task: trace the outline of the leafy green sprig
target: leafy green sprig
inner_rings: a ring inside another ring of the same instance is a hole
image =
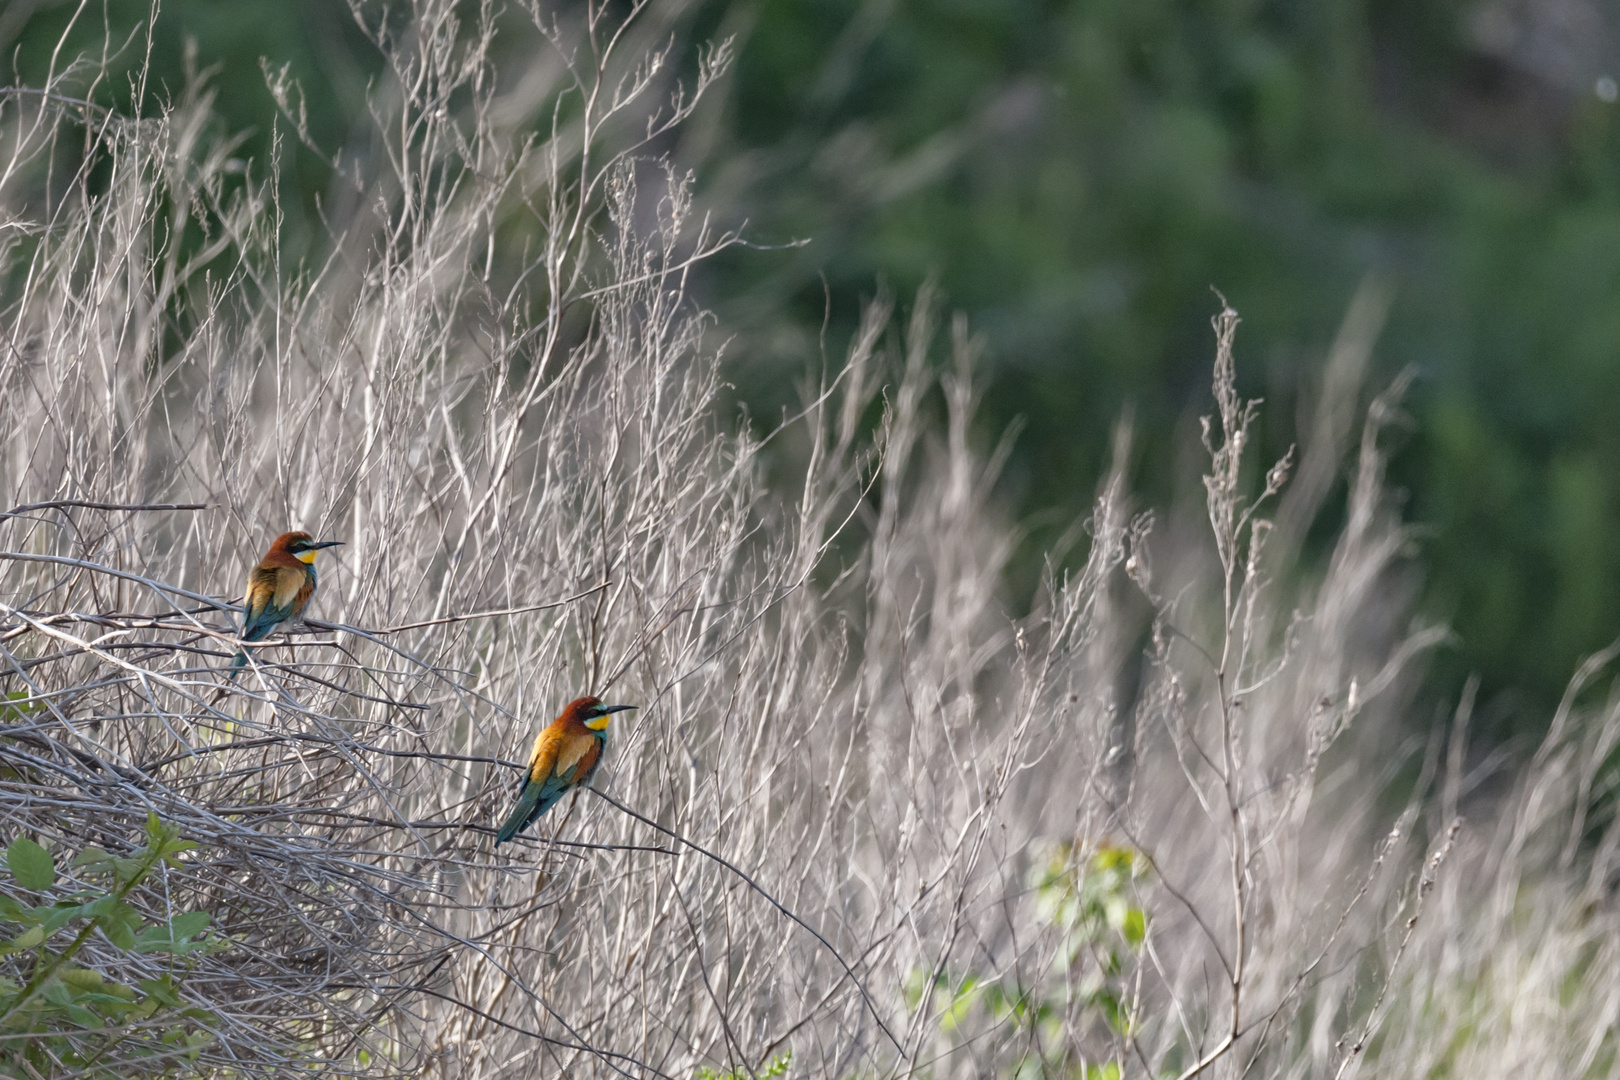
[[[197,846],[180,838],[176,830],[152,814],[145,825],[145,844],[120,857],[91,846],[71,861],[80,879],[103,879],[105,884],[65,891],[52,853],[31,838],[17,837],[5,850],[5,864],[19,889],[40,895],[41,902],[32,906],[13,895],[0,893],[0,922],[17,929],[0,948],[0,957],[32,957],[16,967],[16,976],[0,973],[0,1063],[40,1065],[47,1062],[100,1076],[127,1076],[167,1070],[174,1063],[193,1060],[211,1037],[205,1028],[215,1020],[213,1013],[184,1004],[173,967],[156,978],[138,978],[130,985],[110,979],[102,972],[73,963],[97,932],[123,952],[183,957],[225,944],[207,934],[211,916],[202,910],[175,914],[165,921],[150,923],[129,901],[130,894],[161,867],[184,869],[183,854]]]

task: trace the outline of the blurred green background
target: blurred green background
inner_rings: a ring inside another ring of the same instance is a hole
[[[1480,672],[1497,735],[1541,722],[1581,656],[1620,636],[1620,424],[1620,45],[1620,9],[1598,0],[1086,0],[692,0],[673,19],[684,42],[736,36],[737,64],[671,153],[695,172],[704,206],[763,246],[809,241],[779,250],[733,249],[707,268],[699,289],[730,334],[733,380],[754,416],[773,417],[817,358],[824,314],[833,357],[880,281],[904,299],[931,275],[984,339],[985,440],[1019,417],[1026,423],[1004,483],[1009,508],[1030,530],[1020,584],[1032,583],[1040,547],[1087,508],[1121,409],[1134,409],[1138,449],[1132,481],[1153,502],[1172,497],[1189,413],[1207,409],[1214,286],[1243,314],[1238,361],[1247,392],[1266,396],[1268,453],[1292,442],[1301,383],[1317,375],[1358,283],[1375,274],[1394,297],[1374,358],[1374,389],[1408,364],[1420,371],[1394,469],[1410,520],[1424,527],[1425,612],[1452,624],[1461,643],[1438,658],[1437,690]],[[152,51],[163,86],[184,85],[189,39],[199,68],[213,64],[223,125],[250,133],[243,154],[266,158],[275,121],[259,58],[303,82],[315,139],[336,150],[348,140],[379,62],[338,0],[165,0]],[[50,50],[76,3],[11,0],[0,11],[6,82],[37,85]],[[286,144],[294,243],[318,245],[317,201],[333,179],[318,157]],[[147,3],[108,2],[104,22],[119,39],[146,16]],[[104,10],[98,3],[75,44],[100,50]],[[129,98],[115,79],[103,96]]]

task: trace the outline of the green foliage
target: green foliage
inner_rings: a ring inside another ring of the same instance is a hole
[[[1611,435],[1620,319],[1612,300],[1620,269],[1620,108],[1578,81],[1482,41],[1476,5],[1447,0],[1327,0],[1313,5],[929,0],[874,6],[853,0],[704,0],[684,8],[680,28],[696,42],[742,32],[726,105],[703,128],[704,159],[690,161],[715,212],[775,250],[739,246],[709,265],[703,299],[739,337],[734,384],[759,418],[794,404],[798,376],[854,329],[861,297],[885,280],[902,296],[932,273],[987,344],[983,422],[992,431],[1024,421],[1007,473],[1018,512],[1040,514],[1014,572],[1033,585],[1049,539],[1085,510],[1123,405],[1140,433],[1137,487],[1156,502],[1175,490],[1175,427],[1187,409],[1205,409],[1206,326],[1215,283],[1246,316],[1245,347],[1277,417],[1293,416],[1289,395],[1318,369],[1359,280],[1373,272],[1395,288],[1374,379],[1414,363],[1426,374],[1412,405],[1421,422],[1393,472],[1425,527],[1427,606],[1460,629],[1461,650],[1438,657],[1456,675],[1483,671],[1486,692],[1509,685],[1555,703],[1576,657],[1620,635],[1620,443]],[[246,135],[238,152],[246,175],[263,176],[278,135],[284,160],[281,242],[288,258],[323,254],[319,201],[331,193],[331,155],[346,155],[382,59],[341,5],[295,0],[272,6],[167,0],[146,47],[124,48],[92,91],[100,102],[131,111],[129,68],[150,55],[153,87],[183,88],[189,71],[206,71],[222,127]],[[16,60],[4,83],[37,87],[78,6],[40,3],[0,28],[0,52]],[[58,61],[100,54],[103,37],[123,42],[152,10],[147,2],[108,0],[98,18],[79,18]],[[259,59],[299,85],[313,149],[280,120]],[[1259,434],[1273,459],[1297,436],[1287,421]],[[522,55],[530,42],[511,27],[496,45]]]
[[[110,1077],[172,1074],[176,1067],[194,1059],[210,1038],[204,1027],[214,1019],[211,1013],[185,1005],[172,959],[162,974],[121,983],[98,971],[71,963],[98,931],[119,950],[132,954],[164,954],[175,959],[218,946],[206,934],[211,916],[199,910],[175,915],[167,922],[149,924],[127,898],[159,867],[185,868],[181,855],[195,847],[154,816],[147,820],[145,844],[120,857],[90,846],[71,861],[80,878],[101,879],[96,887],[70,889],[60,879],[53,854],[32,839],[18,836],[5,850],[6,865],[18,889],[39,895],[39,904],[29,905],[11,894],[0,894],[0,925],[10,926],[0,956],[11,960],[0,975],[0,1067],[19,1075],[48,1074],[65,1066],[76,1075]]]
[[[1087,967],[1077,989],[1081,1009],[1099,1009],[1112,1029],[1124,1034],[1132,1026],[1119,976],[1127,969],[1129,957],[1141,949],[1147,933],[1147,913],[1134,902],[1134,880],[1140,869],[1140,856],[1130,848],[1102,846],[1079,867],[1071,844],[1058,845],[1031,873],[1031,885],[1035,889],[1037,918],[1060,931],[1061,941],[1054,967],[1060,973]]]
[[[694,1075],[694,1080],[746,1080],[750,1076],[765,1080],[786,1076],[791,1062],[792,1052],[788,1051],[770,1061],[766,1067],[753,1073],[741,1072],[718,1072],[707,1067],[699,1067]]]
[[[33,891],[42,891],[51,887],[55,880],[56,870],[53,859],[43,847],[31,840],[19,837],[8,847],[6,857],[9,870],[20,886]]]
[[[1411,363],[1425,375],[1410,405],[1419,420],[1393,472],[1423,526],[1428,608],[1458,629],[1462,648],[1439,657],[1453,678],[1481,670],[1487,693],[1508,685],[1555,703],[1576,658],[1620,635],[1620,441],[1611,435],[1620,323],[1613,297],[1620,278],[1620,109],[1565,72],[1537,71],[1535,57],[1483,43],[1476,20],[1486,5],[1429,0],[1305,4],[920,0],[873,10],[855,0],[741,0],[750,16],[723,21],[739,0],[711,0],[714,28],[746,24],[725,132],[697,173],[758,240],[808,239],[804,247],[727,253],[715,274],[716,308],[750,360],[734,377],[757,417],[793,404],[793,377],[853,330],[860,297],[885,280],[903,297],[931,273],[985,341],[985,438],[1015,419],[1025,423],[1006,471],[1020,512],[1039,516],[1015,573],[1038,576],[1049,539],[1085,510],[1122,406],[1134,407],[1136,488],[1157,502],[1175,491],[1175,426],[1188,411],[1208,409],[1202,370],[1213,283],[1244,313],[1251,393],[1265,395],[1278,422],[1258,432],[1270,460],[1296,439],[1292,393],[1318,371],[1358,283],[1370,272],[1393,287],[1393,306],[1373,360],[1376,383]]]
[[[0,696],[0,724],[11,724],[24,722],[33,714],[39,712],[43,707],[41,703],[32,699],[33,695],[28,691],[12,691]]]
[[[1017,1078],[1073,1077],[1077,1080],[1120,1080],[1117,1062],[1094,1063],[1066,1038],[1066,1030],[1083,1030],[1091,1020],[1118,1037],[1131,1033],[1136,1021],[1125,978],[1148,936],[1148,913],[1137,903],[1136,882],[1145,869],[1141,856],[1132,849],[1105,844],[1086,855],[1069,843],[1053,844],[1029,872],[1034,919],[1057,936],[1050,978],[1026,987],[971,971],[956,974],[913,969],[904,990],[910,1008],[927,1007],[935,1014],[941,1033],[953,1036],[977,1013],[1014,1031],[1035,1031],[1039,1050],[1022,1058],[1012,1070]]]

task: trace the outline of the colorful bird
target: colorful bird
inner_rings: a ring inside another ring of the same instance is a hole
[[[256,642],[268,636],[287,620],[299,618],[318,586],[318,576],[314,563],[317,550],[338,545],[343,541],[316,541],[306,532],[288,532],[277,537],[264,557],[250,574],[244,601],[245,613],[241,641]],[[232,660],[232,676],[249,661],[245,650],[239,650]]]
[[[523,776],[517,803],[497,833],[496,846],[511,839],[541,816],[568,791],[588,783],[601,760],[610,714],[636,708],[632,705],[604,705],[597,697],[585,696],[572,701],[536,738],[528,767]]]

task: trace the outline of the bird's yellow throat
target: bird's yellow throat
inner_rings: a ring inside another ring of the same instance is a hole
[[[305,564],[312,564],[315,560],[317,552],[313,550],[312,550],[297,553],[295,557]]]

